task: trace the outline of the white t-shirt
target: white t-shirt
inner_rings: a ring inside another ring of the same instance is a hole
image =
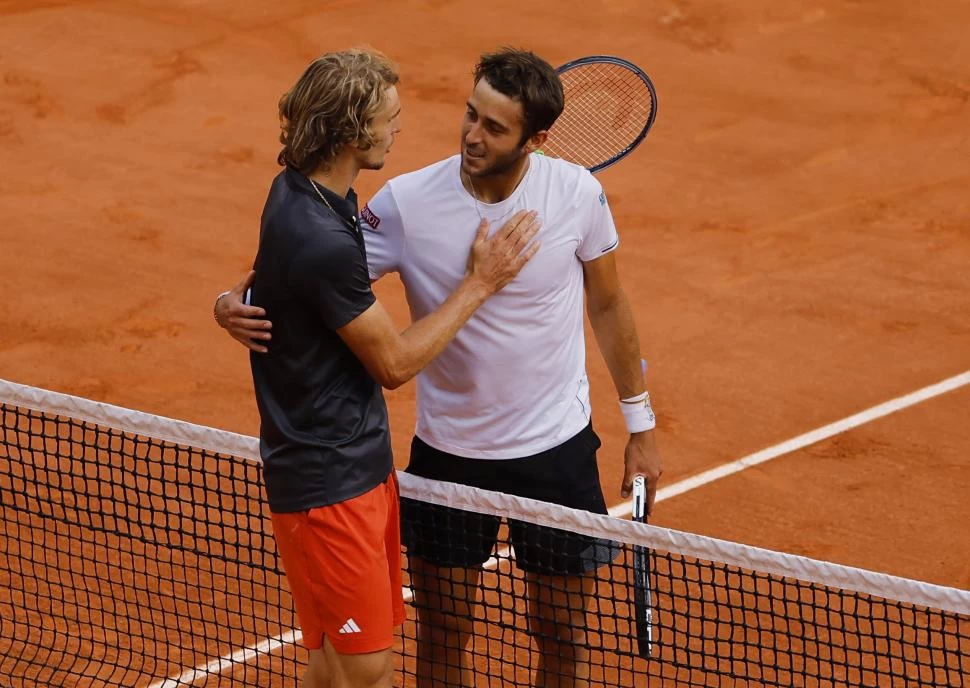
[[[455,156],[388,181],[361,212],[371,279],[397,271],[404,285],[413,320],[429,315],[455,290],[465,274],[468,254],[482,214],[490,223],[490,231],[495,231],[518,210],[537,210],[542,223],[538,236],[542,247],[516,278],[475,313],[445,349],[417,378],[417,436],[434,448],[463,457],[495,459],[521,458],[552,448],[578,433],[590,420],[589,390],[585,367],[583,262],[595,259],[617,248],[618,236],[602,187],[585,168],[557,159],[533,154],[527,173],[509,198],[495,204],[480,204],[460,183],[460,156]]]

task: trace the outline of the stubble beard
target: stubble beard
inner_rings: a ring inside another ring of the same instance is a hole
[[[521,161],[525,154],[520,148],[496,160],[490,165],[481,171],[473,172],[463,165],[466,176],[482,179],[498,176],[505,174]],[[463,152],[463,158],[468,153]]]

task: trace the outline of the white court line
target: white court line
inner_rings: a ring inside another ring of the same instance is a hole
[[[149,685],[148,688],[178,688],[182,686],[190,686],[209,677],[210,675],[232,670],[237,663],[243,663],[256,658],[261,654],[268,654],[283,648],[285,645],[299,643],[302,639],[302,633],[297,629],[290,629],[284,633],[265,640],[255,645],[245,647],[231,654],[211,661],[206,665],[187,670],[178,676],[155,682]],[[508,557],[510,548],[505,548],[482,565],[485,570],[496,568],[500,561]],[[402,593],[405,602],[409,602],[414,598],[410,588],[404,587]]]
[[[680,481],[657,491],[656,502],[660,502],[690,491],[746,469],[766,462],[785,454],[790,453],[867,423],[969,384],[970,380],[970,370],[945,380],[875,406],[836,422],[821,427],[786,441]],[[613,507],[609,511],[609,515],[622,518],[631,514],[631,503],[627,502]]]
[[[661,502],[797,450],[956,389],[970,384],[970,370],[945,380],[875,406],[836,422],[826,425],[783,442],[675,483],[659,490],[655,502]],[[299,642],[303,637],[298,630],[293,629],[285,633],[252,646],[248,646],[231,654],[212,661],[201,667],[190,669],[177,676],[153,683],[147,688],[177,688],[181,686],[192,685],[213,673],[219,673],[232,668],[235,663],[247,661],[263,653],[273,652],[286,644]],[[631,502],[626,502],[608,509],[611,516],[622,518],[631,514]],[[485,569],[493,569],[500,559],[508,555],[507,548],[485,563]],[[404,588],[405,602],[412,599],[410,588]]]
[[[256,658],[261,654],[267,654],[282,648],[286,645],[297,643],[302,639],[302,634],[296,629],[292,629],[284,633],[265,640],[255,645],[245,647],[231,654],[214,660],[205,665],[185,671],[177,677],[173,677],[150,684],[149,688],[177,688],[181,686],[190,686],[213,675],[217,675],[233,669],[237,663],[244,663]]]

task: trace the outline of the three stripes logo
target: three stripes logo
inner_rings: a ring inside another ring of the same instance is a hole
[[[360,633],[361,630],[352,617],[348,619],[338,632],[341,634],[347,634]]]

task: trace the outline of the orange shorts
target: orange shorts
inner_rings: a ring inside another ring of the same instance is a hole
[[[272,518],[277,546],[288,581],[301,627],[304,646],[311,650],[321,648],[325,637],[339,654],[356,654],[380,651],[392,647],[394,626],[402,624],[405,618],[402,589],[399,501],[396,476],[393,470],[387,481],[362,495],[336,504],[293,513],[273,513]]]

